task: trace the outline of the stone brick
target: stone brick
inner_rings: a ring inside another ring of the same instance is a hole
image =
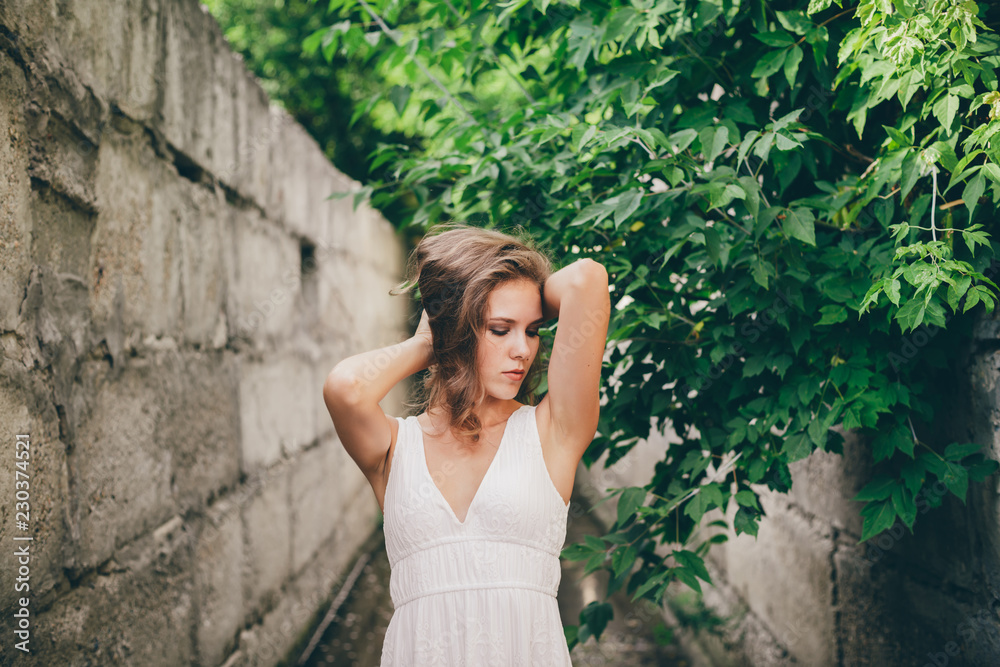
[[[283,454],[291,456],[316,437],[317,431],[315,402],[323,399],[320,393],[305,391],[310,385],[311,374],[309,366],[296,355],[286,354],[258,362],[244,361],[240,363],[239,394],[242,457],[244,470],[249,473],[277,462]]]
[[[73,202],[51,187],[42,186],[32,191],[30,210],[32,237],[31,242],[32,260],[36,263],[48,267],[58,274],[70,274],[89,290],[88,280],[90,276],[90,241],[95,223],[95,215],[80,210]]]
[[[357,265],[353,259],[348,256],[339,254],[326,257],[318,266],[320,277],[317,286],[317,296],[320,326],[327,335],[361,340],[361,321],[355,309],[356,299],[352,296],[359,290]]]
[[[64,443],[59,440],[59,418],[43,381],[15,361],[0,358],[0,422],[4,427],[2,435],[6,470],[0,477],[0,531],[7,546],[0,551],[0,567],[7,585],[0,591],[0,609],[13,609],[15,600],[26,595],[32,600],[31,613],[37,613],[37,601],[65,581],[62,566],[63,547],[67,539],[65,523],[69,487]],[[15,547],[27,546],[30,557],[28,581],[29,591],[15,591],[14,579],[21,564],[14,555]],[[12,630],[12,617],[6,613],[0,627]],[[14,537],[29,537],[33,539],[15,541]]]
[[[261,623],[241,632],[238,650],[230,656],[230,667],[245,666],[270,667],[278,662],[278,658],[286,656],[294,646],[301,649],[309,639],[309,634],[297,633],[298,629],[313,626],[322,616],[335,594],[339,591],[359,555],[357,551],[377,526],[378,504],[360,499],[351,504],[343,507],[335,531],[329,534],[317,550],[309,567],[299,572],[288,582],[287,593],[279,598],[276,606],[265,614]]]
[[[125,34],[123,66],[110,87],[109,96],[129,118],[152,123],[157,119],[159,95],[163,78],[163,64],[162,55],[164,51],[163,16],[165,2],[161,0],[130,0],[128,4],[118,3],[128,23]]]
[[[326,211],[322,207],[323,201],[329,194],[328,181],[334,170],[324,156],[316,141],[308,134],[306,130],[283,111],[276,109],[272,112],[277,115],[275,132],[271,146],[271,179],[266,209],[270,218],[279,221],[289,231],[314,240],[324,237],[326,233]],[[304,172],[313,176],[307,179],[300,176]]]
[[[291,531],[290,491],[287,467],[282,467],[270,475],[260,475],[254,478],[254,494],[246,500],[243,511],[246,539],[248,565],[244,587],[247,593],[246,612],[274,606],[282,584],[289,578],[292,546]]]
[[[240,66],[234,76],[234,97],[235,113],[232,119],[235,132],[235,151],[229,162],[220,161],[220,169],[215,175],[222,182],[249,200],[254,201],[262,210],[266,205],[270,188],[271,170],[270,151],[276,135],[280,116],[277,111],[272,112],[270,102],[254,75]]]
[[[859,442],[855,431],[844,434],[843,429],[837,429],[844,438],[842,455],[816,449],[809,457],[789,465],[793,481],[789,500],[812,514],[822,518],[838,529],[846,530],[860,539],[862,528],[862,518],[859,513],[864,504],[850,501],[869,482],[871,471],[871,462],[870,448],[864,443]]]
[[[235,94],[234,82],[225,77],[232,70],[222,64],[232,57],[218,24],[200,5],[185,0],[164,4],[164,65],[161,113],[163,134],[173,147],[203,169],[210,171],[228,164],[235,154],[235,134],[230,126],[231,102],[220,103],[220,99]]]
[[[232,243],[229,234],[231,228],[226,222],[225,202],[221,192],[210,190],[202,185],[191,183],[184,179],[176,179],[171,189],[175,195],[171,211],[179,222],[180,244],[182,254],[181,277],[183,336],[185,341],[205,347],[220,347],[225,344],[227,336],[225,309],[227,287],[227,271],[223,247]]]
[[[236,388],[236,362],[232,355],[212,352],[183,351],[165,363],[164,387],[159,399],[165,410],[155,429],[155,449],[170,452],[172,494],[180,512],[202,509],[213,498],[235,488],[240,480],[239,451],[239,409]]]
[[[1000,635],[995,628],[995,616],[984,603],[975,601],[973,592],[944,586],[929,571],[903,570],[886,561],[868,563],[857,545],[845,544],[838,547],[834,560],[838,573],[839,606],[842,626],[849,631],[845,635],[843,664],[861,665],[908,664],[946,664],[950,667],[992,664]],[[944,649],[952,641],[959,650],[949,655]],[[983,653],[983,647],[993,646]]]
[[[179,229],[172,211],[171,189],[160,187],[174,172],[158,162],[145,134],[136,128],[126,134],[109,131],[101,141],[97,191],[101,204],[92,241],[91,309],[96,330],[117,330],[120,337],[136,327],[145,334],[179,338],[181,333],[181,270],[182,252]]]
[[[34,105],[27,105],[29,132],[32,138],[31,151],[31,176],[36,179],[35,188],[44,183],[65,196],[85,211],[92,214],[97,205],[96,178],[98,167],[98,147],[93,138],[93,133],[80,129],[89,126],[92,131],[94,119],[84,116],[68,120],[57,112],[50,110],[43,111]],[[64,103],[74,108],[88,107],[89,114],[101,113],[99,108],[75,97],[78,91],[63,92]],[[61,70],[57,76],[64,77],[71,76],[72,72]],[[37,83],[39,79],[33,78],[31,83]],[[69,86],[68,80],[61,84]],[[60,86],[52,85],[57,91]]]
[[[339,458],[334,448],[336,443],[326,439],[317,446],[302,451],[293,466],[290,479],[292,518],[292,570],[295,575],[312,559],[322,544],[331,537],[336,527],[346,517],[342,512],[344,494],[338,468]]]
[[[300,254],[299,245],[273,225],[260,219],[259,214],[251,210],[231,212],[228,237],[232,239],[231,250],[226,254],[228,291],[226,309],[230,336],[249,339],[257,344],[273,343],[294,331],[296,320],[295,305],[300,285],[299,276]]]
[[[30,254],[31,246],[29,204],[30,182],[28,171],[28,141],[22,104],[0,104],[0,173],[4,180],[4,187],[0,189],[0,331],[16,329],[20,306],[31,265]],[[25,96],[25,80],[19,67],[4,53],[0,52],[0,100],[23,100]]]
[[[196,663],[192,638],[194,599],[197,594],[192,578],[194,563],[191,557],[190,534],[184,530],[182,518],[175,516],[120,551],[97,571],[90,573],[74,588],[58,598],[38,618],[32,646],[39,652],[19,664],[44,666],[53,665],[69,665],[73,666],[133,664],[154,667]]]
[[[243,530],[238,507],[224,499],[212,507],[201,525],[194,553],[195,565],[194,579],[196,588],[197,612],[198,619],[196,631],[199,665],[219,665],[236,646],[238,630],[243,620],[243,581],[245,564],[243,554]]]
[[[111,382],[105,362],[87,362],[81,367],[79,384],[75,387],[73,412],[80,419],[73,448],[69,457],[69,466],[74,485],[75,503],[72,525],[76,542],[72,568],[79,570],[93,568],[110,557],[116,549],[165,521],[177,511],[171,491],[172,452],[158,443],[155,435],[157,426],[165,415],[162,397],[165,371],[149,359],[136,358]]]
[[[831,556],[835,544],[828,528],[820,522],[812,522],[771,495],[763,494],[760,501],[766,515],[760,522],[757,539],[748,535],[732,536],[722,546],[725,554],[728,583],[765,623],[772,633],[790,647],[792,654],[804,664],[818,667],[837,664],[837,629],[834,607],[834,588]]]
[[[84,85],[92,89],[98,97],[106,99],[115,86],[114,82],[126,68],[126,42],[132,32],[128,25],[130,13],[128,3],[90,3],[85,0],[69,0],[51,9],[58,18],[58,26],[45,36],[45,43],[57,62],[70,64]]]
[[[51,372],[53,402],[62,407],[69,403],[81,356],[88,352],[92,346],[89,327],[87,301],[88,292],[85,283],[78,277],[69,273],[60,273],[47,266],[39,264],[33,267],[28,284],[24,287],[24,300],[22,306],[24,317],[19,328],[26,353],[33,367]],[[63,435],[69,443],[73,441],[75,423],[63,421]]]

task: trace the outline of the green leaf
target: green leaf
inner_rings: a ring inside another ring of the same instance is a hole
[[[890,458],[897,450],[906,453],[911,457],[913,456],[914,443],[909,431],[904,425],[898,425],[888,432],[879,433],[873,440],[873,460],[877,462]]]
[[[756,495],[753,491],[746,489],[739,491],[735,494],[735,498],[738,504],[743,506],[750,507],[759,510],[761,509]]]
[[[863,542],[891,527],[895,522],[897,515],[891,499],[882,501],[869,503],[862,511],[864,518],[861,539],[860,541]]]
[[[883,127],[892,140],[900,147],[907,147],[912,145],[912,141],[910,141],[909,137],[895,127],[887,126],[883,125]]]
[[[674,152],[678,153],[689,147],[694,140],[698,137],[698,133],[696,130],[688,128],[674,133],[669,136],[669,141],[674,148]]]
[[[801,143],[788,135],[784,132],[777,132],[774,136],[777,148],[781,151],[786,151],[801,147]]]
[[[714,265],[718,265],[720,260],[720,249],[721,239],[719,233],[714,227],[704,229],[704,236],[709,257],[713,264]]]
[[[699,134],[702,147],[702,151],[706,161],[711,162],[720,154],[727,144],[729,131],[727,127],[723,125],[705,127]]]
[[[606,554],[604,553],[596,553],[590,557],[585,565],[584,571],[584,575],[594,572],[603,567],[607,559]]]
[[[807,10],[807,14],[811,15],[822,11],[826,9],[831,5],[833,0],[810,0],[810,2]]]
[[[751,78],[765,78],[777,72],[783,65],[789,51],[783,49],[770,52],[758,61],[751,74]]]
[[[894,305],[898,306],[900,297],[900,283],[898,279],[893,278],[886,283],[884,290],[887,296]]]
[[[770,129],[775,132],[777,132],[785,128],[798,119],[804,108],[800,108],[792,111],[770,124]]]
[[[854,496],[851,500],[855,502],[878,500],[889,498],[895,485],[899,482],[894,478],[884,477],[877,477],[869,482],[859,493]]]
[[[708,508],[705,496],[699,492],[687,501],[685,508],[684,514],[688,516],[696,523],[700,522],[705,512]]]
[[[923,320],[927,302],[923,299],[912,299],[904,304],[895,314],[895,318],[899,323],[904,333],[912,330],[919,326]]]
[[[821,420],[817,419],[814,419],[810,421],[807,431],[810,438],[816,446],[822,449],[825,447],[827,440],[827,429]]]
[[[638,507],[642,505],[646,497],[647,493],[645,489],[641,487],[629,487],[624,490],[619,499],[617,507],[617,520],[618,526],[624,526],[628,519],[634,515]]]
[[[582,625],[586,625],[591,635],[598,639],[607,626],[608,622],[613,618],[614,614],[613,607],[610,603],[594,600],[581,610],[579,617]],[[586,639],[580,639],[581,643]]]
[[[756,130],[750,130],[744,137],[737,152],[737,162],[742,163],[753,144],[760,135],[760,132]],[[745,178],[752,180],[750,176],[741,176],[741,181]]]
[[[893,489],[892,498],[893,508],[897,514],[908,528],[912,528],[916,518],[917,510],[913,494],[904,486],[898,486]]]
[[[806,458],[812,453],[812,446],[809,436],[805,433],[796,433],[796,434],[786,437],[781,452],[787,456],[787,461],[791,463]]]
[[[698,577],[708,583],[711,583],[711,579],[703,560],[699,555],[687,550],[674,550],[672,554],[678,563],[689,569]]]
[[[786,235],[800,240],[810,245],[815,246],[815,218],[811,210],[806,208],[797,208],[793,209],[786,209],[787,213],[782,226],[783,231]]]
[[[618,548],[613,552],[611,560],[612,570],[615,578],[619,577],[633,566],[637,558],[638,552],[637,548],[633,544],[623,548]]]
[[[754,355],[747,359],[743,368],[743,377],[751,377],[760,374],[766,367],[766,357],[762,355]]]
[[[983,447],[977,443],[952,443],[946,447],[944,457],[951,461],[959,461],[963,458],[969,455],[979,453]]]
[[[923,467],[917,461],[908,461],[901,467],[901,475],[907,489],[915,496],[924,483]]]
[[[669,575],[669,570],[661,570],[644,581],[635,591],[632,598],[633,602],[637,600],[650,590],[665,580]],[[636,577],[639,576],[642,571],[641,570],[632,576]]]
[[[975,177],[968,181],[964,189],[962,197],[969,212],[969,220],[973,220],[973,215],[979,199],[982,195],[985,189],[985,179],[981,171]]]
[[[802,60],[803,54],[802,49],[796,44],[788,53],[783,65],[785,75],[790,87],[794,87],[799,66]]]
[[[679,567],[673,570],[675,576],[678,580],[687,585],[701,595],[702,590],[697,578],[689,568]]]
[[[412,93],[412,89],[408,86],[398,85],[394,85],[388,94],[389,98],[399,115],[402,115],[408,101]]]
[[[969,479],[978,482],[982,482],[995,473],[1000,466],[996,460],[986,460],[975,464],[968,468]]]
[[[946,470],[942,480],[949,490],[964,503],[967,495],[968,479],[968,472],[963,466],[949,461],[945,462]]]
[[[751,273],[754,281],[767,290],[769,277],[777,276],[772,264],[763,259],[758,254],[751,257]]]
[[[609,201],[590,205],[581,210],[577,216],[570,222],[568,226],[576,226],[594,220],[594,226],[613,212],[617,202],[610,200]]]
[[[614,209],[614,223],[616,229],[636,211],[642,200],[643,194],[641,190],[631,190],[619,196],[619,200]]]
[[[933,106],[933,113],[943,127],[947,130],[951,128],[958,110],[959,102],[959,97],[950,94],[946,94],[939,99]]]
[[[820,311],[822,315],[821,319],[817,322],[817,326],[837,323],[847,320],[847,310],[843,306],[837,305],[828,305],[820,308]]]
[[[909,151],[904,158],[902,165],[902,175],[900,196],[902,200],[908,195],[922,174],[923,166],[922,162],[917,151]]]
[[[813,28],[814,23],[806,17],[805,13],[800,10],[794,10],[792,11],[776,11],[775,14],[780,24],[787,29],[799,35],[805,35],[809,30]]]
[[[758,522],[757,515],[745,507],[741,507],[736,513],[734,520],[734,529],[737,536],[743,533],[756,537],[758,533]]]
[[[979,303],[980,297],[979,291],[975,289],[970,289],[967,294],[966,301],[962,313],[966,312]]]
[[[778,47],[786,47],[795,44],[795,40],[793,36],[787,32],[783,31],[775,31],[777,32],[757,33],[752,36],[769,46]]]
[[[621,90],[621,99],[627,117],[631,117],[635,112],[639,104],[640,91],[638,82],[633,80],[627,83]]]
[[[592,139],[596,136],[598,129],[596,125],[585,123],[580,123],[573,128],[572,133],[572,144],[577,153]]]
[[[705,498],[706,507],[709,507],[713,505],[716,507],[723,508],[724,503],[722,493],[718,483],[713,482],[700,486],[700,492]]]

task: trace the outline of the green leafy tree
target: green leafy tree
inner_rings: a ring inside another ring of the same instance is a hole
[[[583,459],[588,466],[607,452],[610,465],[640,440],[670,427],[677,436],[646,486],[618,489],[618,517],[609,534],[567,547],[563,555],[611,572],[609,594],[620,588],[657,602],[675,578],[697,590],[709,576],[702,559],[713,541],[702,528],[707,511],[735,506],[734,531],[756,535],[762,511],[756,489],[790,490],[789,464],[817,450],[842,451],[836,426],[856,430],[869,441],[876,475],[855,499],[864,503],[863,541],[901,521],[912,530],[921,502],[938,505],[941,497],[923,491],[939,481],[964,503],[970,482],[983,480],[998,468],[974,443],[924,442],[916,436],[941,408],[935,388],[969,329],[969,311],[995,307],[995,244],[988,235],[1000,196],[996,134],[999,129],[997,6],[957,0],[863,0],[857,4],[715,0],[422,2],[406,6],[391,0],[329,0],[326,26],[304,39],[305,50],[370,65],[374,79],[386,82],[355,114],[390,107],[424,139],[422,150],[385,141],[372,154],[372,167],[384,174],[356,194],[381,207],[413,197],[404,228],[417,230],[452,217],[504,228],[521,224],[571,260],[588,255],[608,267],[613,283],[612,353],[603,373],[607,396],[597,437]],[[597,605],[566,631],[571,644],[603,630],[610,608]],[[673,549],[666,560],[654,550],[659,544]]]
[[[270,98],[282,105],[316,140],[327,156],[342,172],[363,183],[378,177],[372,173],[368,154],[382,141],[418,148],[422,138],[384,116],[357,113],[350,123],[344,123],[372,94],[385,86],[385,82],[374,78],[365,61],[332,53],[303,56],[302,41],[324,25],[325,19],[308,0],[202,0],[220,25],[233,50],[241,55]],[[403,198],[396,202],[386,204],[383,212],[389,219],[400,220],[416,202]]]

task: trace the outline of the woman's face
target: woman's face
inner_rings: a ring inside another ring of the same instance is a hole
[[[488,395],[500,400],[510,400],[516,397],[528,369],[534,360],[539,348],[538,328],[542,325],[542,304],[538,286],[532,281],[521,279],[504,283],[495,288],[489,295],[486,328],[480,339],[478,354],[479,371]],[[516,370],[523,372],[519,375],[505,373]]]

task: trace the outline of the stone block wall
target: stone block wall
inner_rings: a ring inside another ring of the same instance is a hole
[[[819,451],[792,465],[793,488],[790,494],[777,494],[760,487],[764,516],[757,537],[728,533],[729,540],[713,548],[706,563],[715,585],[706,587],[700,608],[690,608],[690,589],[678,584],[669,590],[663,613],[673,625],[686,615],[710,612],[723,622],[717,628],[681,628],[678,635],[699,667],[735,665],[808,665],[812,667],[906,665],[940,667],[1000,665],[1000,490],[996,476],[983,483],[971,483],[965,505],[940,484],[927,486],[917,500],[918,518],[912,535],[900,522],[879,538],[860,544],[862,504],[849,501],[871,478],[871,453],[854,432],[845,434],[843,456]],[[987,315],[979,318],[966,348],[956,353],[956,365],[943,375],[940,390],[949,402],[928,431],[917,434],[925,443],[976,442],[990,458],[1000,458],[1000,322]],[[578,484],[598,495],[608,487],[643,485],[650,481],[654,462],[663,456],[674,436],[668,430],[667,437],[644,441],[609,469],[580,467]],[[614,523],[616,504],[614,498],[598,507],[607,525]],[[927,343],[926,331],[914,332],[915,349]],[[941,498],[942,507],[930,509],[931,495]],[[717,511],[706,516],[705,522],[721,517]]]
[[[379,523],[379,509],[365,479],[339,443],[321,396],[323,380],[336,362],[348,355],[401,340],[406,334],[407,303],[387,294],[401,274],[405,252],[393,228],[372,209],[325,197],[358,186],[334,168],[305,130],[271,102],[229,47],[215,21],[196,0],[4,0],[0,5],[0,427],[0,459],[0,665],[275,665],[292,649],[349,570],[356,551]],[[29,655],[17,650],[14,632],[21,597],[28,598]],[[27,486],[15,479],[16,435],[28,435]],[[28,593],[15,591],[16,548],[28,546]],[[17,491],[28,491],[29,519],[18,526]],[[382,407],[400,414],[401,394],[393,391]]]

